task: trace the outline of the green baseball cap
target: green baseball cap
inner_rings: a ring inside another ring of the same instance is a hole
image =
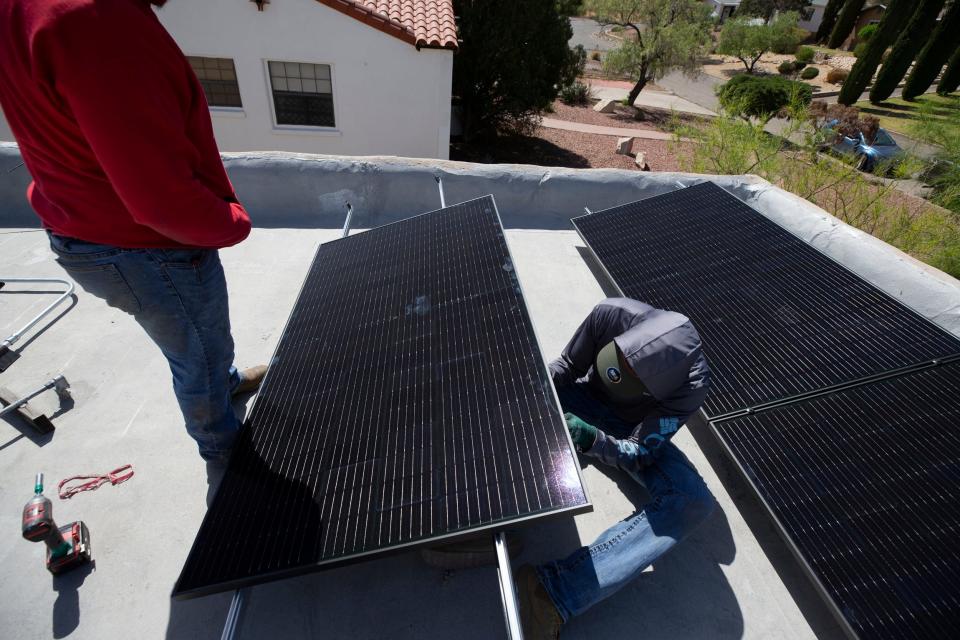
[[[642,381],[638,378],[623,365],[619,350],[614,341],[610,341],[607,345],[602,348],[597,356],[595,366],[597,374],[605,386],[608,393],[616,399],[625,401],[634,400],[648,392]]]

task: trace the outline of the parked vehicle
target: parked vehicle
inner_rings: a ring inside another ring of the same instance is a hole
[[[888,165],[903,156],[904,152],[895,141],[883,128],[879,128],[872,142],[868,142],[861,131],[856,137],[841,136],[833,143],[825,146],[830,150],[840,155],[852,157],[857,169],[871,174],[878,166]],[[833,123],[828,123],[823,129],[828,137],[833,137]]]

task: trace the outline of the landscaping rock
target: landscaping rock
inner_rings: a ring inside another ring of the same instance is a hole
[[[606,98],[608,99],[602,99],[594,106],[594,110],[601,113],[614,113],[616,105],[618,101],[617,100]]]
[[[622,155],[631,155],[635,137],[622,137],[622,138],[618,138],[616,146],[616,153]]]
[[[650,171],[650,168],[647,164],[645,160],[645,154],[642,152],[638,152],[635,157],[635,162],[637,167],[642,171]]]

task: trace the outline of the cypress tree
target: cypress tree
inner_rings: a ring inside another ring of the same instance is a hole
[[[960,40],[957,34],[960,29],[960,0],[953,0],[931,37],[918,56],[913,69],[908,76],[901,96],[908,101],[927,91]]]
[[[879,65],[884,52],[897,36],[903,26],[911,16],[915,8],[914,0],[890,0],[885,12],[875,32],[869,40],[865,51],[857,60],[843,84],[837,102],[848,106],[856,102],[873,77],[874,73]]]
[[[824,10],[824,14],[815,36],[815,41],[822,44],[830,34],[836,22],[838,14],[845,0],[829,0]]]
[[[960,48],[958,48],[951,57],[937,87],[937,93],[943,95],[953,92],[960,86]]]
[[[866,0],[846,0],[840,12],[829,38],[827,45],[830,48],[836,48],[841,45],[853,29],[864,5]]]
[[[897,39],[890,53],[883,63],[871,89],[869,98],[872,103],[879,103],[891,96],[899,81],[903,78],[914,58],[927,41],[936,23],[936,19],[946,0],[922,0],[905,28]]]

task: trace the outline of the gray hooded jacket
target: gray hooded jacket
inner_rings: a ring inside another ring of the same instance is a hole
[[[635,426],[629,439],[619,440],[601,431],[587,454],[632,472],[652,463],[658,454],[659,446],[671,437],[701,405],[707,394],[710,382],[709,369],[702,352],[699,334],[688,318],[678,313],[661,310],[630,298],[609,298],[597,305],[576,331],[560,357],[550,364],[551,376],[556,387],[578,383],[587,384],[597,397],[603,399],[621,419]],[[613,339],[630,366],[647,388],[648,394],[627,403],[609,396],[594,367],[597,353]]]

